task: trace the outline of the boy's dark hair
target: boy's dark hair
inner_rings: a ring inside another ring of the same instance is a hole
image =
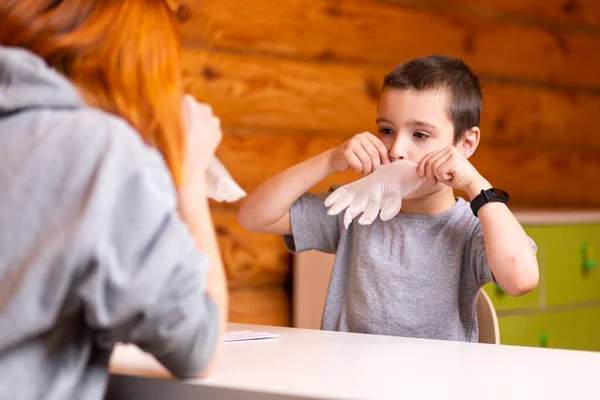
[[[399,65],[390,73],[385,76],[383,88],[403,89],[405,90],[412,89],[420,91],[441,89],[447,91],[449,98],[449,115],[454,127],[454,139],[455,143],[463,139],[466,132],[473,127],[479,127],[482,104],[482,94],[478,79],[464,62],[460,59],[442,55],[429,55],[429,56],[413,59]]]

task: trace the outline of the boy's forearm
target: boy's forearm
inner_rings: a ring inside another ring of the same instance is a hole
[[[291,167],[274,176],[263,183],[252,193],[246,199],[240,208],[237,215],[238,222],[247,230],[261,232],[268,232],[268,227],[276,223],[286,216],[294,202],[312,187],[336,171],[331,164],[332,149]]]
[[[486,204],[478,210],[478,214],[483,232],[488,263],[496,281],[502,289],[506,291],[509,295],[518,296],[525,294],[536,287],[539,279],[538,265],[534,249],[527,235],[520,224],[505,204],[492,202]],[[471,200],[484,190],[492,187],[485,179],[481,178],[474,181],[467,189],[467,193]]]

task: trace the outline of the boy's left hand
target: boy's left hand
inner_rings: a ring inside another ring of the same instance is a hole
[[[417,172],[420,177],[426,176],[428,181],[432,184],[443,183],[455,189],[466,191],[471,196],[470,192],[478,193],[482,188],[477,187],[474,191],[469,189],[473,186],[487,186],[489,185],[470,162],[452,145],[441,150],[430,153],[423,158],[418,165]]]

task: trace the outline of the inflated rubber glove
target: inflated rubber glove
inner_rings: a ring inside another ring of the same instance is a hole
[[[353,219],[361,213],[364,213],[357,222],[362,225],[372,224],[379,213],[381,221],[388,221],[400,212],[403,198],[414,192],[424,182],[425,177],[419,178],[417,174],[417,165],[407,160],[400,160],[381,166],[368,176],[339,188],[325,199],[325,207],[331,207],[328,211],[328,215],[336,215],[347,208],[344,218],[344,225],[347,229]]]
[[[207,196],[212,199],[219,202],[225,201],[228,202],[234,202],[246,196],[246,192],[236,183],[227,170],[217,157],[213,157],[206,170]]]

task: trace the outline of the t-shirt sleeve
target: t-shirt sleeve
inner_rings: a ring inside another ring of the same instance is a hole
[[[480,222],[477,220],[472,229],[471,235],[469,257],[470,255],[470,265],[475,277],[476,281],[480,287],[492,281],[496,285],[498,285],[489,266],[486,251],[483,232]],[[529,238],[535,251],[537,251],[537,247],[533,239]]]
[[[307,193],[294,202],[290,210],[290,222],[292,231],[292,235],[285,235],[284,240],[287,247],[291,252],[296,253],[308,250],[316,250],[328,253],[336,253],[340,238],[340,216],[342,213],[337,216],[331,216],[327,214],[328,209],[324,204],[325,198],[336,189],[332,187],[328,192],[318,195]]]

